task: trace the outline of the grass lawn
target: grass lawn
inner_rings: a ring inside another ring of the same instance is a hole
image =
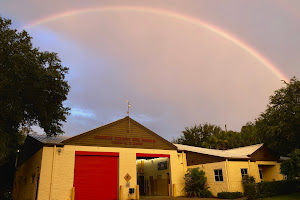
[[[294,194],[284,195],[280,195],[272,197],[264,198],[260,200],[300,200],[300,193],[292,193]]]

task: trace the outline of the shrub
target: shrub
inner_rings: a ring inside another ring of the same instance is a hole
[[[184,179],[185,181],[185,185],[184,189],[187,194],[187,196],[192,197],[198,196],[199,197],[205,197],[212,196],[210,192],[209,193],[208,188],[206,185],[207,178],[205,177],[205,173],[204,171],[199,169],[200,168],[190,168],[185,175]]]
[[[248,200],[252,200],[257,199],[258,196],[257,191],[257,187],[255,182],[255,178],[252,176],[244,176],[242,182],[244,190],[244,193]]]
[[[259,198],[271,197],[272,196],[279,195],[288,194],[300,191],[300,179],[286,180],[279,181],[265,182],[255,183],[255,178],[251,177],[244,176],[243,181],[244,193],[248,200],[253,200]]]
[[[206,198],[210,198],[213,197],[212,193],[207,189],[205,189],[200,192],[200,197]]]
[[[242,197],[244,195],[240,192],[222,192],[218,193],[217,197],[223,199],[234,199]]]
[[[257,184],[258,195],[260,198],[269,197],[277,195],[289,194],[295,192],[299,191],[300,187],[300,180],[294,179],[296,180],[287,180],[268,182],[261,182]]]

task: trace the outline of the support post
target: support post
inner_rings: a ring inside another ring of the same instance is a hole
[[[227,184],[227,189],[228,191],[226,192],[230,192],[231,190],[231,186],[229,174],[228,163],[228,159],[226,159],[225,164],[225,169]]]
[[[170,184],[168,184],[168,196],[171,197],[170,186]]]
[[[175,184],[173,184],[173,197],[177,197],[176,196]]]
[[[120,186],[119,195],[119,199],[122,200],[122,186]]]
[[[75,187],[73,187],[72,190],[72,200],[75,200]]]
[[[139,185],[137,185],[136,188],[136,192],[137,200],[141,199],[140,198],[139,189]]]

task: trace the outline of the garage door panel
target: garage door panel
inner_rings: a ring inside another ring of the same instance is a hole
[[[74,184],[75,190],[75,196],[76,200],[91,199],[117,199],[118,195],[118,157],[93,155],[94,156],[82,155],[76,155],[75,158]]]

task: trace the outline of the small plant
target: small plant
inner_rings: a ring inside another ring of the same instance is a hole
[[[244,176],[242,182],[244,190],[244,193],[246,197],[247,195],[247,200],[253,200],[257,199],[258,196],[256,183],[255,182],[255,178],[252,176]]]
[[[234,199],[242,197],[244,195],[240,192],[222,192],[218,193],[217,197],[221,199]]]
[[[199,169],[200,168],[190,168],[185,175],[184,179],[185,181],[185,187],[184,189],[187,194],[187,196],[192,197],[197,197],[195,196],[202,197],[212,197],[212,195],[210,191],[208,191],[208,188],[206,184],[207,178],[205,177],[205,173],[204,171]]]

